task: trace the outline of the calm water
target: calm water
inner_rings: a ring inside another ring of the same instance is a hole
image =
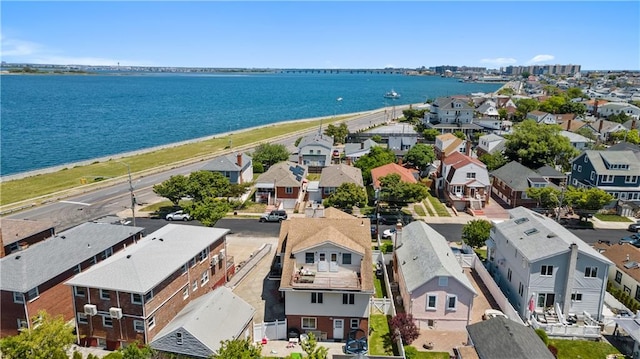
[[[427,98],[476,92],[492,92],[499,88],[500,84],[468,84],[452,79],[384,74],[257,74],[227,75],[195,74],[144,74],[140,75],[102,75],[80,76],[48,75],[26,76],[1,76],[0,174],[7,175],[212,135],[219,133],[281,121],[371,110],[393,104],[421,103]],[[394,88],[402,97],[398,100],[385,100],[382,94]]]

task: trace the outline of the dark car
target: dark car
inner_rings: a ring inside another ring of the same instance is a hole
[[[638,222],[631,224],[628,226],[628,230],[634,232],[640,232],[640,221],[636,221]]]
[[[632,235],[620,239],[618,243],[620,244],[627,243],[631,244],[636,247],[640,247],[640,237],[637,235]]]

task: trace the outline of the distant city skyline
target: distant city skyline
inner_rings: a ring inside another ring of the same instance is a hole
[[[445,65],[493,68],[551,64],[580,64],[583,70],[640,70],[640,1],[602,2],[587,1],[493,2],[374,2],[358,1],[336,2],[268,2],[225,2],[211,1],[177,2],[151,1],[127,2],[77,1],[57,2],[3,1],[1,17],[1,60],[10,63],[68,64],[110,66],[213,67],[222,68],[415,68]]]

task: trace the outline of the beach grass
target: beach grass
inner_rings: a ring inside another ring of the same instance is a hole
[[[258,144],[270,141],[280,136],[291,135],[311,129],[323,124],[348,120],[354,116],[345,116],[328,119],[303,121],[284,122],[232,133],[179,145],[172,147],[166,147],[126,157],[118,158],[117,154],[110,159],[103,161],[96,161],[90,164],[70,167],[51,173],[41,174],[0,183],[0,205],[3,206],[29,200],[21,205],[38,204],[62,191],[85,188],[89,190],[100,183],[114,183],[119,180],[126,179],[129,167],[132,174],[148,171],[153,172],[188,163],[207,160],[216,156],[236,150],[242,150]]]

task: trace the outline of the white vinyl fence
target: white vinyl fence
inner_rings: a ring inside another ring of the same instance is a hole
[[[288,335],[287,330],[287,323],[286,318],[285,320],[272,322],[254,323],[253,328],[253,337],[254,341],[260,341],[264,338],[271,340],[282,340],[287,339]]]

